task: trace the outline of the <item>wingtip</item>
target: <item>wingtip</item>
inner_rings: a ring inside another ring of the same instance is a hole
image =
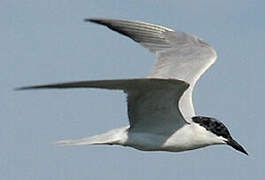
[[[93,21],[92,18],[88,18],[84,19],[84,22],[89,22]]]
[[[33,89],[29,87],[19,87],[17,88],[12,89],[15,91],[19,91],[24,90]]]
[[[90,22],[94,23],[101,24],[102,19],[98,18],[88,18],[84,19],[84,22]]]
[[[109,27],[109,26],[114,19],[104,18],[88,18],[84,19],[85,22],[89,22],[101,25],[104,25]]]
[[[17,91],[22,90],[24,89],[18,88],[13,88],[13,91]]]
[[[64,140],[59,140],[61,141],[57,141],[53,143],[54,145],[59,146],[65,146],[70,145]]]
[[[14,91],[28,90],[38,89],[49,88],[45,86],[24,86],[26,87],[22,87],[14,88]]]

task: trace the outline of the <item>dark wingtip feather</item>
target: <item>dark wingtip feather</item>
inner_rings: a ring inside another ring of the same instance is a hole
[[[51,88],[48,86],[24,86],[26,87],[22,87],[14,88],[15,91],[25,90],[29,90],[38,89]]]
[[[25,90],[28,88],[24,87],[20,87],[19,88],[15,88],[12,90],[16,91]]]
[[[44,89],[59,88],[57,89],[64,88],[68,88],[77,87],[79,86],[70,85],[73,83],[71,82],[67,83],[62,83],[50,84],[42,85],[28,86],[20,87],[13,89],[17,91],[20,90],[27,90],[40,89]],[[79,83],[78,81],[77,83]]]
[[[83,20],[86,22],[89,22],[97,24],[106,26],[113,30],[121,33],[119,29],[118,27],[118,29],[113,26],[112,23],[112,21],[115,19],[100,18],[88,18]]]
[[[95,18],[87,18],[83,20],[86,22],[90,22],[98,24],[104,24],[102,20],[103,19]]]
[[[87,18],[83,20],[86,22],[93,22],[94,19],[92,18]]]

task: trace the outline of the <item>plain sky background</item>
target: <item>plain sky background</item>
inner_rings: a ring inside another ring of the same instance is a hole
[[[174,1],[146,0],[82,0],[78,1],[62,0],[58,1],[52,0],[39,1],[33,0],[1,1],[0,10],[0,114],[1,119],[0,132],[0,179],[41,180],[126,179],[130,180],[141,179],[176,179],[187,180],[192,179],[203,180],[208,179],[221,180],[225,179],[256,180],[264,179],[265,169],[264,151],[265,145],[265,50],[264,46],[265,38],[265,0],[235,0],[231,1],[197,0]],[[58,147],[52,143],[62,139],[86,137],[128,124],[125,94],[117,91],[86,89],[26,91],[13,91],[14,87],[66,81],[143,77],[149,74],[155,62],[155,56],[133,41],[106,28],[90,23],[85,23],[82,19],[90,17],[124,18],[150,22],[197,35],[214,47],[219,55],[217,61],[198,82],[193,95],[196,114],[215,117],[225,123],[234,137],[246,148],[251,156],[246,156],[225,145],[213,146],[201,149],[179,153],[161,152],[143,152],[130,148],[115,146],[96,146]]]

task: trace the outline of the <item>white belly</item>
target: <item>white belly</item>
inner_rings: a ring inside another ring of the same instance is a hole
[[[122,145],[126,146],[130,146],[137,149],[145,151],[167,151],[178,152],[183,151],[190,150],[206,146],[209,144],[201,143],[197,143],[194,139],[193,132],[189,126],[190,125],[186,125],[179,129],[174,133],[170,135],[163,135],[138,132],[128,132],[127,138],[128,138],[126,142]]]

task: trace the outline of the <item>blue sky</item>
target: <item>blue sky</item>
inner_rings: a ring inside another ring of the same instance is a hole
[[[226,179],[264,179],[265,121],[264,104],[265,52],[264,45],[265,39],[264,10],[265,2],[261,0],[205,1],[188,0],[184,1],[164,1],[154,0],[132,1],[105,0],[73,1],[66,0],[56,1],[49,0],[43,1],[24,0],[18,1],[10,0],[1,2],[0,11],[0,73],[0,112],[1,116],[0,137],[0,179],[40,180],[49,179],[53,180],[92,179],[196,179],[200,180],[209,179],[221,180]],[[97,90],[89,89],[26,91],[13,91],[13,88],[21,86],[65,81],[143,77],[149,74],[155,62],[155,56],[131,40],[100,26],[82,21],[90,17],[124,18],[150,22],[197,35],[214,47],[218,54],[217,62],[199,81],[194,92],[194,103],[196,114],[215,117],[226,124],[235,138],[246,148],[251,156],[246,156],[226,146],[219,145],[182,153],[156,152],[143,152],[130,148],[115,146],[58,147],[53,144],[57,140],[83,137],[96,134],[128,124],[125,94],[118,91]]]

